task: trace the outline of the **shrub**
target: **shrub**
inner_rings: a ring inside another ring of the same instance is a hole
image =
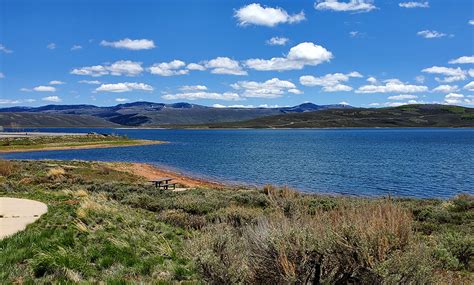
[[[0,176],[8,177],[8,176],[12,175],[15,169],[15,166],[13,162],[6,160],[0,160]]]
[[[385,277],[375,271],[379,265],[390,260],[395,252],[404,252],[410,244],[412,235],[412,221],[410,213],[391,201],[378,201],[357,205],[349,205],[328,211],[320,210],[312,215],[302,212],[288,214],[284,207],[257,220],[255,224],[235,228],[235,219],[221,219],[234,227],[218,224],[210,227],[204,235],[190,244],[190,251],[204,279],[211,283],[218,283],[235,279],[236,269],[225,265],[228,259],[237,260],[240,267],[245,272],[237,271],[240,275],[239,280],[244,283],[266,283],[273,284],[290,283],[299,284],[314,283],[382,283]],[[277,205],[296,204],[289,200],[300,198],[286,192],[272,192],[272,199]],[[406,274],[405,279],[413,281],[418,275]],[[227,280],[218,279],[222,276],[227,276]],[[221,230],[225,230],[225,237],[222,236]],[[286,203],[279,203],[284,199]]]

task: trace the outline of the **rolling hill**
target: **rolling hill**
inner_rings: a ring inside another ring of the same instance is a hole
[[[212,124],[199,127],[220,128],[334,128],[381,127],[474,127],[474,108],[469,108],[457,106],[435,105],[406,105],[401,107],[381,108],[380,109],[372,108],[329,109],[313,112],[296,113],[258,118],[245,121],[229,123]]]

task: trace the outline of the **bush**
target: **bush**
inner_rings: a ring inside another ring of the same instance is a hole
[[[0,176],[8,177],[9,176],[13,174],[15,169],[15,165],[13,162],[6,160],[0,160]]]
[[[220,224],[210,226],[204,235],[189,244],[189,251],[194,259],[203,278],[210,283],[218,283],[234,281],[255,284],[267,283],[272,284],[291,283],[295,284],[320,283],[381,283],[386,276],[375,272],[379,265],[390,260],[395,252],[403,252],[410,246],[412,239],[412,221],[410,213],[390,201],[378,201],[370,203],[341,207],[327,211],[320,210],[314,215],[299,212],[289,215],[285,206],[276,212],[271,212],[254,223],[235,229],[235,219],[221,219]],[[277,205],[296,205],[300,202],[293,203],[289,200],[300,197],[285,192],[278,193],[274,192],[272,199]],[[406,274],[404,278],[411,282],[418,274]],[[235,260],[238,265],[226,265],[230,260]],[[225,230],[225,237],[221,232]]]

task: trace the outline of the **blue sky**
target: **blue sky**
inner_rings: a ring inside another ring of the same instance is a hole
[[[438,103],[474,106],[474,2],[470,0],[442,0],[420,1],[391,0],[263,1],[84,1],[0,0],[0,107],[17,105],[34,106],[49,104],[91,104],[103,106],[142,100],[169,103],[184,101],[211,106],[287,106],[309,101],[318,104],[346,103],[355,106],[383,107],[411,103]]]

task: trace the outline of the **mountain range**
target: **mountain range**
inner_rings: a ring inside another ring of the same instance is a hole
[[[269,108],[219,108],[187,103],[168,104],[148,102],[134,102],[107,107],[102,107],[91,105],[49,105],[38,107],[12,107],[0,109],[0,126],[9,127],[93,127],[118,127],[122,126],[133,127],[161,127],[181,125],[197,125],[243,121],[267,116],[309,112],[331,109],[345,109],[353,107],[338,104],[332,105],[318,105],[311,103],[306,103],[291,107]]]

